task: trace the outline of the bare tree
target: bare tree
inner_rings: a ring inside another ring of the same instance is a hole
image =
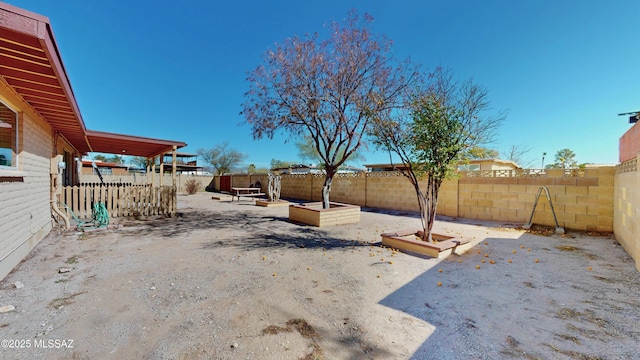
[[[325,165],[316,149],[314,140],[310,135],[305,136],[303,141],[296,142],[295,144],[298,149],[298,155],[301,159],[313,161],[317,165],[322,169],[324,169]],[[356,151],[351,155],[347,161],[364,161],[365,159],[364,155],[360,151]],[[342,157],[344,154],[338,154],[338,157]],[[342,165],[346,165],[346,163]]]
[[[512,145],[509,149],[506,158],[508,160],[510,160],[517,164],[523,168],[531,167],[534,161],[529,159],[528,161],[526,158],[527,154],[531,151],[531,148],[523,145]]]
[[[400,92],[413,76],[405,77],[402,65],[396,63],[390,52],[392,42],[384,37],[372,34],[369,28],[372,18],[366,14],[361,18],[353,10],[343,23],[333,22],[327,26],[328,36],[322,40],[317,33],[300,38],[296,36],[288,39],[265,53],[264,63],[248,74],[250,89],[245,95],[243,114],[252,127],[254,138],[272,137],[277,130],[287,132],[295,137],[310,136],[314,147],[325,166],[325,181],[322,189],[323,207],[328,209],[332,180],[339,167],[365,144],[364,137],[374,116],[396,106]]]
[[[270,164],[270,169],[278,169],[287,168],[293,165],[295,163],[294,162],[278,160],[279,159],[273,159],[272,157]]]
[[[474,146],[466,151],[464,155],[465,159],[494,159],[499,157],[499,153],[497,150],[479,146]]]
[[[432,241],[432,231],[438,200],[438,193],[443,181],[454,173],[456,163],[464,158],[470,150],[492,141],[497,129],[504,119],[505,114],[492,115],[486,113],[489,108],[488,91],[471,80],[461,82],[454,79],[450,71],[438,68],[430,75],[426,90],[420,90],[411,98],[407,107],[408,113],[376,119],[373,134],[378,147],[388,150],[391,159],[392,152],[399,156],[404,166],[398,168],[414,187],[418,200],[423,231],[423,240]],[[420,187],[419,181],[427,175],[427,187],[425,193]]]
[[[246,155],[234,149],[230,148],[227,142],[216,145],[215,147],[208,149],[200,149],[197,151],[198,155],[202,157],[205,162],[212,165],[215,169],[217,174],[221,175],[229,172],[246,158]]]
[[[124,157],[120,155],[113,155],[109,156],[102,154],[96,154],[98,155],[93,155],[93,159],[96,160],[109,163],[120,164],[124,164]]]
[[[136,156],[132,158],[131,157],[130,163],[135,166],[142,169],[146,169],[147,165],[149,165],[150,161],[150,160],[142,156]]]

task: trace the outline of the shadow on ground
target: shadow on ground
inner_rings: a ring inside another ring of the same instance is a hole
[[[588,238],[576,239],[525,234],[518,239],[489,238],[464,254],[451,256],[380,301],[382,305],[401,311],[424,321],[433,327],[433,332],[413,355],[413,359],[508,358],[540,359],[565,357],[571,359],[635,358],[640,351],[640,330],[636,327],[640,319],[640,277],[620,246],[608,252],[595,252],[615,241],[608,239]]]
[[[341,354],[341,358],[346,359],[387,359],[392,357],[392,354],[388,351],[379,347],[375,342],[366,341],[363,330],[367,324],[361,324],[349,318],[341,319],[343,326],[338,329],[317,328],[312,324],[307,322],[305,319],[297,318],[286,309],[280,308],[283,317],[291,319],[287,323],[271,324],[262,330],[262,336],[274,335],[280,332],[289,332],[295,328],[309,343],[310,353],[301,359],[315,359],[322,360],[326,359],[326,353],[337,354]],[[292,323],[304,324],[304,327],[292,326]]]
[[[122,227],[119,231],[135,236],[158,236],[168,238],[188,237],[194,232],[210,231],[221,235],[215,239],[203,244],[202,249],[213,249],[224,246],[231,246],[248,249],[263,248],[322,248],[327,249],[363,246],[370,246],[370,243],[343,239],[319,228],[293,224],[285,217],[272,216],[248,211],[237,211],[227,212],[198,210],[181,212],[175,218],[152,218],[144,220],[135,220],[131,219],[121,222]]]

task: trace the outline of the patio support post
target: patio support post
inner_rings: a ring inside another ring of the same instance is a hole
[[[155,155],[153,158],[152,167],[152,168],[151,187],[154,188],[155,182],[155,174],[156,164],[155,157],[156,159]]]
[[[176,182],[177,162],[177,155],[176,150],[177,152],[177,146],[175,145],[173,146],[172,159],[172,184],[174,188],[176,188],[177,180]]]
[[[163,154],[161,155],[160,156],[160,170],[159,181],[159,185],[160,189],[163,185],[164,169],[164,154]]]
[[[177,208],[177,184],[176,180],[177,164],[177,146],[173,144],[172,161],[172,181],[173,189],[172,187],[173,197],[173,204],[171,214],[172,217],[175,217]]]
[[[147,158],[146,171],[146,183],[150,183],[151,165],[152,160],[153,162],[153,158]]]

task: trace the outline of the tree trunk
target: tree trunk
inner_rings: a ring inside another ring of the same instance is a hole
[[[426,230],[423,239],[430,242],[432,241],[432,230],[435,219],[435,217],[438,199],[438,193],[442,180],[436,179],[429,177],[428,179],[425,211],[426,225]]]
[[[420,218],[423,232],[422,239],[423,241],[427,241],[427,233],[426,218],[427,200],[420,188],[419,183],[416,177],[407,176],[408,180],[409,179],[415,190],[418,201]]]
[[[416,188],[418,199],[421,224],[423,229],[422,238],[423,241],[430,241],[430,233],[429,229],[427,225],[427,209],[428,203],[427,198],[422,192],[419,188]]]
[[[331,190],[332,181],[334,174],[333,170],[331,172],[327,169],[327,173],[325,179],[322,189],[322,197],[323,209],[327,209],[330,208],[329,199],[329,194]]]

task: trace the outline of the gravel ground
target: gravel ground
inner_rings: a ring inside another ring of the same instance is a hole
[[[464,254],[435,259],[400,253],[380,246],[380,232],[419,227],[419,219],[413,214],[363,209],[360,224],[317,229],[287,222],[287,208],[261,208],[248,201],[212,200],[208,193],[179,197],[179,216],[174,218],[118,219],[118,229],[66,234],[52,232],[0,285],[0,306],[14,306],[16,310],[0,313],[1,359],[625,359],[640,359],[640,276],[630,258],[612,236],[571,232],[564,236],[529,233],[517,229],[517,225],[442,218],[435,225],[436,232],[470,238],[475,246]]]

